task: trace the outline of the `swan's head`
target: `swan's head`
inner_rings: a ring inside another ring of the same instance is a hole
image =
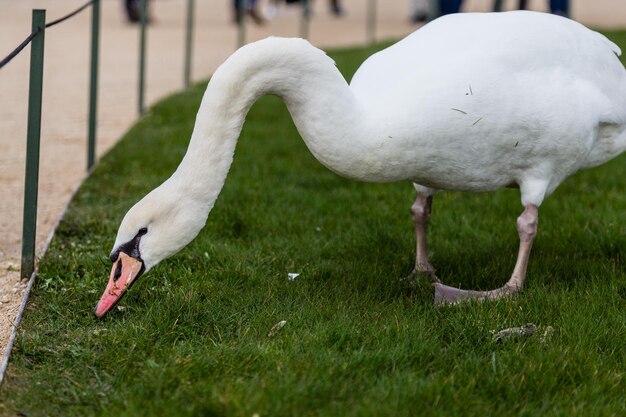
[[[128,211],[121,223],[110,256],[113,265],[107,286],[95,310],[96,317],[101,317],[116,305],[124,294],[138,278],[162,260],[176,253],[194,239],[204,224],[206,217],[205,211],[185,197],[179,190],[165,183],[147,195]]]

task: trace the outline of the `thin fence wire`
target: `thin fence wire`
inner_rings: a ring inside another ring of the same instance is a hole
[[[94,0],[90,0],[82,6],[66,15],[58,19],[53,21],[46,24],[46,28],[48,28],[56,25],[70,18],[79,13],[94,3]]]
[[[4,67],[7,64],[25,48],[32,40],[36,36],[42,31],[42,28],[37,28],[19,45],[8,55],[0,62],[0,68]],[[49,28],[58,24],[74,16],[93,4],[95,0],[91,0],[86,3],[75,10],[64,16],[45,25],[45,28]]]
[[[0,69],[7,64],[25,48],[32,40],[37,34],[41,32],[42,28],[38,28],[38,29],[34,31],[17,47],[6,57],[0,62]]]

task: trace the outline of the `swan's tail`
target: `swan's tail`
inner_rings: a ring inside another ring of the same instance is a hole
[[[618,156],[626,151],[626,128],[621,124],[602,123],[599,129],[597,138],[588,156],[584,165],[584,168],[591,168],[602,164]]]

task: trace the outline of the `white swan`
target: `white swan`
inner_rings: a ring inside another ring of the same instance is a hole
[[[436,20],[396,44],[370,57],[359,69],[349,87],[330,58],[304,40],[271,38],[248,45],[235,52],[214,74],[203,97],[187,153],[174,174],[130,209],[122,221],[110,258],[114,263],[107,288],[96,308],[96,316],[103,316],[141,274],[187,245],[199,233],[225,181],[247,111],[260,96],[273,94],[283,98],[307,147],[320,162],[339,175],[367,182],[413,181],[418,194],[413,210],[417,241],[416,271],[428,274],[433,282],[437,302],[453,301],[464,297],[495,298],[515,293],[523,287],[528,257],[537,228],[538,206],[568,176],[583,168],[598,165],[622,153],[626,148],[626,72],[617,57],[619,48],[601,35],[569,19],[533,12],[513,12],[493,14],[463,14],[446,16]],[[427,256],[426,231],[433,195],[436,190],[490,191],[509,186],[519,186],[524,210],[517,222],[521,245],[512,276],[502,288],[485,292],[459,290],[439,284]]]

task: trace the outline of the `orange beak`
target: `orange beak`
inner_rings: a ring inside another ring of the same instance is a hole
[[[118,303],[122,296],[141,274],[144,270],[142,262],[120,251],[117,261],[113,265],[107,286],[101,298],[96,307],[95,312],[96,317],[101,318]]]

